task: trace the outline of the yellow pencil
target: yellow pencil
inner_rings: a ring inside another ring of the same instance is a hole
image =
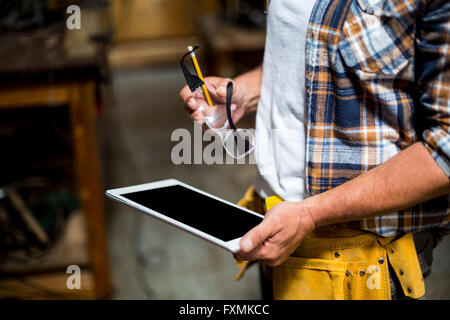
[[[191,58],[192,60],[197,73],[200,79],[204,82],[204,79],[200,68],[194,51],[192,46],[188,46],[188,50],[191,51]],[[209,106],[213,106],[213,103],[209,93],[205,84],[204,85],[203,83],[202,88],[208,104]]]

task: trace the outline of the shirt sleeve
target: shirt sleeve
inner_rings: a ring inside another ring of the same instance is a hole
[[[446,0],[429,0],[424,3],[421,22],[418,26],[418,32],[416,56],[416,74],[418,78],[418,83],[420,107],[424,113],[425,119],[418,119],[426,123],[423,133],[423,143],[442,170],[450,177],[450,46],[450,1]]]

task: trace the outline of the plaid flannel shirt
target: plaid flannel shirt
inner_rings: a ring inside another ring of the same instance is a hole
[[[309,121],[307,140],[307,188],[312,195],[326,191],[347,181],[382,163],[417,141],[422,142],[445,173],[450,176],[450,1],[446,0],[317,0],[308,27],[306,58],[306,103]],[[404,232],[415,232],[445,225],[449,218],[449,196],[444,196],[408,209],[360,221],[361,228],[374,232],[382,236],[391,236]]]

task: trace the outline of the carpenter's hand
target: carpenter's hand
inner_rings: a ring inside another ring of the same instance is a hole
[[[309,208],[300,202],[287,202],[286,201],[278,204],[266,213],[262,223],[251,230],[241,239],[240,244],[241,251],[233,255],[238,261],[253,260],[263,260],[268,266],[277,266],[283,263],[287,259],[290,254],[294,252],[304,238],[314,230],[315,224],[309,212]]]
[[[187,85],[179,92],[180,97],[184,103],[186,114],[195,121],[202,123],[204,122],[203,115],[199,109],[199,107],[206,108],[208,105],[201,88],[192,93]],[[205,78],[205,83],[212,99],[216,104],[216,106],[225,105],[226,99],[226,89],[228,82],[232,80],[228,78],[212,77]],[[233,121],[236,122],[240,120],[245,113],[244,100],[243,94],[239,84],[235,80],[233,83],[233,92],[231,108],[233,111]]]

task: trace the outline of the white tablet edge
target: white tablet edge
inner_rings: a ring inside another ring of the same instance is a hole
[[[217,245],[234,253],[238,252],[240,248],[239,244],[241,237],[231,240],[226,242],[202,231],[198,230],[178,221],[139,204],[120,195],[135,192],[177,185],[180,185],[200,193],[237,208],[262,218],[264,216],[227,201],[208,193],[175,179],[167,179],[164,180],[126,187],[107,190],[106,195],[114,199],[127,204],[148,214],[156,218],[179,228]]]

